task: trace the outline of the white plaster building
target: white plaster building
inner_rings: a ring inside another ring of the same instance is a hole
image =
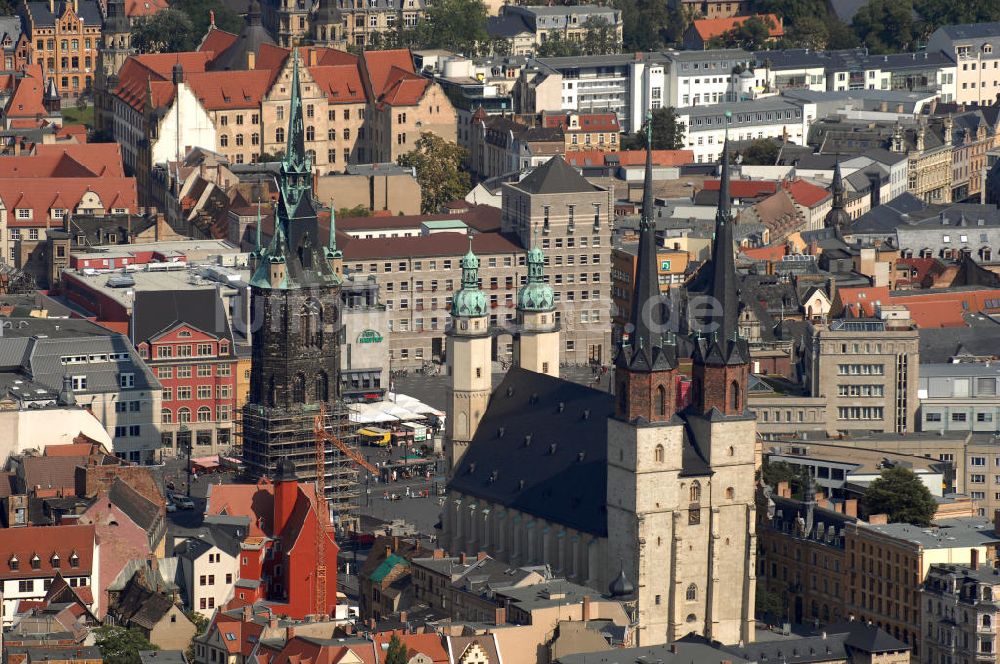
[[[785,137],[793,143],[804,144],[809,124],[815,117],[815,105],[796,103],[780,98],[766,98],[759,100],[698,106],[689,106],[677,109],[678,121],[685,125],[686,147],[694,152],[696,163],[708,163],[716,161],[720,158],[727,129],[734,140],[752,140],[762,138]]]
[[[180,572],[185,580],[183,586],[186,590],[185,602],[189,609],[210,619],[217,608],[223,606],[233,595],[233,590],[239,577],[240,530],[245,537],[248,525],[231,525],[227,526],[212,524],[196,537],[192,537],[175,547],[174,554],[178,559]]]

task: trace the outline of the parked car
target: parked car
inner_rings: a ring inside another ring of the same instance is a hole
[[[177,511],[177,505],[173,502],[171,500],[167,500],[166,503],[166,510],[168,513],[172,513]]]
[[[194,503],[192,499],[188,497],[183,495],[176,494],[172,497],[178,508],[184,510],[194,509]]]

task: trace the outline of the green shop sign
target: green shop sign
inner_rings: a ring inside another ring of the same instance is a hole
[[[669,260],[661,260],[661,270],[664,271],[669,271],[671,268],[671,261]]]
[[[362,344],[375,343],[379,343],[383,341],[383,336],[376,331],[371,329],[367,329],[362,331],[358,337],[358,343]]]

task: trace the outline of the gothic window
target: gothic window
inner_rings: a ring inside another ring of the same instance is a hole
[[[302,374],[297,374],[294,379],[293,384],[293,400],[297,403],[305,403],[306,397],[306,385],[305,376]]]
[[[692,583],[687,587],[686,594],[686,601],[697,601],[697,586]]]
[[[322,309],[317,301],[310,299],[303,304],[300,313],[300,329],[302,337],[302,342],[307,346],[322,347]]]
[[[689,490],[689,502],[695,503],[700,501],[701,493],[701,489],[700,484],[696,479],[692,484]]]
[[[320,372],[316,375],[315,382],[315,396],[318,401],[328,401],[328,378],[326,372]]]
[[[735,491],[733,487],[728,487],[725,492],[726,499],[733,500],[735,497]]]
[[[178,410],[178,417],[177,419],[179,423],[191,423],[191,411],[188,407],[183,407]]]
[[[730,407],[732,411],[740,411],[740,388],[738,382],[734,380],[730,386]]]
[[[654,459],[656,463],[664,463],[664,449],[662,445],[657,445],[654,451]]]
[[[656,391],[657,407],[657,416],[666,416],[667,404],[666,391],[663,385],[658,386]]]
[[[268,405],[273,408],[276,404],[276,386],[274,378],[272,377],[269,382],[268,393]]]

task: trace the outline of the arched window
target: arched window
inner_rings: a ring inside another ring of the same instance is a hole
[[[304,375],[300,373],[295,376],[293,383],[293,401],[297,403],[305,403],[306,396],[305,377]]]
[[[315,396],[318,401],[328,401],[328,378],[326,372],[320,372],[316,375],[315,382]]]
[[[725,492],[725,497],[729,500],[733,500],[735,497],[735,491],[733,487],[728,487]]]
[[[168,424],[172,423],[173,415],[170,409],[165,408],[161,410],[161,423]]]
[[[687,587],[686,594],[686,601],[696,601],[698,593],[696,585],[692,583]]]
[[[991,626],[991,618],[989,614],[983,614],[983,627],[986,628],[990,628]]]
[[[191,413],[190,409],[186,407],[183,407],[178,410],[178,423],[191,423]]]
[[[657,445],[654,451],[654,459],[656,463],[664,463],[664,447],[661,445]]]
[[[738,382],[734,380],[730,386],[730,408],[734,411],[738,411],[741,409],[740,400],[740,388]]]
[[[689,490],[689,502],[699,502],[701,495],[701,489],[700,484],[696,479],[692,484]]]
[[[656,391],[657,407],[657,416],[666,416],[667,404],[666,391],[663,385],[658,386]]]
[[[733,457],[735,454],[735,449],[733,446],[729,446],[728,451],[728,456]]]
[[[300,329],[303,343],[307,346],[322,347],[322,309],[317,301],[310,299],[303,304],[300,310]]]
[[[228,147],[229,140],[227,135],[224,134],[220,136],[220,146],[223,147]]]
[[[244,144],[244,136],[241,132],[240,134],[236,134],[235,139],[235,145],[238,146],[243,146]]]
[[[259,133],[255,132],[251,134],[251,144],[255,146],[260,144],[260,137]]]
[[[197,411],[197,422],[207,422],[211,421],[211,409],[206,406],[200,406]]]

